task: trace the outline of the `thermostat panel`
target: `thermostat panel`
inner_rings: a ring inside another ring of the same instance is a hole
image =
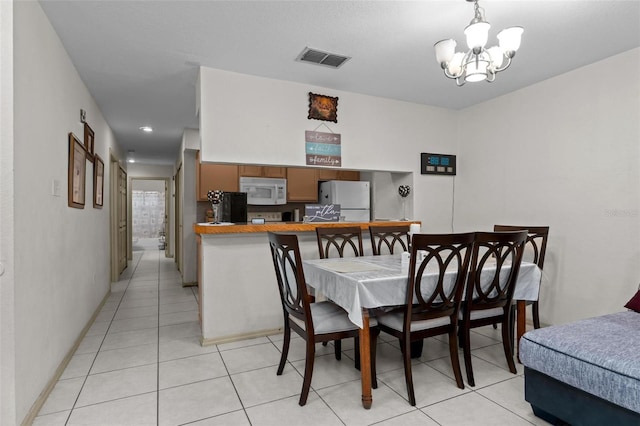
[[[421,174],[446,175],[456,175],[456,156],[454,155],[426,153],[421,153]]]

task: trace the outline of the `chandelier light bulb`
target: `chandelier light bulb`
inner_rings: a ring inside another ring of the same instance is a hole
[[[465,28],[464,32],[467,41],[467,45],[470,50],[476,50],[484,48],[488,40],[488,33],[490,28],[490,24],[486,22],[479,22],[470,25]]]
[[[436,59],[439,64],[450,62],[454,56],[455,50],[457,43],[454,39],[447,39],[446,40],[442,40],[436,43],[434,46],[436,53]]]
[[[451,75],[457,77],[461,75],[463,70],[463,62],[465,54],[461,52],[455,53],[453,59],[449,63],[447,69]]]
[[[490,66],[493,70],[497,69],[501,67],[504,61],[504,54],[502,50],[499,46],[493,46],[486,51],[489,53],[491,65]]]
[[[501,31],[497,36],[499,43],[501,49],[505,52],[513,52],[512,57],[519,48],[521,43],[521,37],[524,31],[522,27],[511,27]]]

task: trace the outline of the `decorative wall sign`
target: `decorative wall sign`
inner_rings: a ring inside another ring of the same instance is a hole
[[[421,153],[421,174],[448,175],[456,175],[456,155],[450,155],[426,153]]]
[[[305,217],[307,222],[339,222],[341,209],[339,204],[319,205],[321,204],[306,204],[305,207]]]
[[[69,133],[69,153],[68,176],[68,203],[69,207],[84,209],[85,201],[85,189],[86,163],[87,153],[82,143],[77,139],[73,133]]]
[[[337,113],[338,97],[332,97],[316,94],[309,92],[309,106],[308,119],[314,119],[326,121],[331,121],[337,123]]]
[[[103,208],[104,177],[104,164],[102,160],[99,155],[95,154],[94,170],[93,183],[93,208]]]
[[[94,161],[94,132],[86,122],[84,124],[84,143],[87,154],[87,159],[92,162]]]
[[[306,165],[342,167],[341,156],[341,135],[336,133],[330,133],[311,131],[305,131],[305,139]]]

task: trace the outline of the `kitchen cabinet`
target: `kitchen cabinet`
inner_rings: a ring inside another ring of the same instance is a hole
[[[287,202],[318,202],[318,187],[317,170],[313,168],[293,167],[289,167],[287,170]]]
[[[318,182],[332,180],[360,181],[360,171],[338,169],[303,167],[288,167],[224,164],[214,164],[200,163],[198,154],[196,160],[196,171],[197,177],[196,181],[197,201],[207,201],[207,191],[218,189],[231,192],[239,192],[239,177],[248,177],[287,178],[287,202],[318,202]]]
[[[355,181],[360,181],[360,172],[352,170],[330,169],[323,169],[318,169],[318,181],[338,180]]]
[[[205,163],[201,164],[196,156],[196,172],[197,176],[196,183],[196,195],[198,201],[208,201],[206,193],[210,190],[221,190],[231,192],[238,192],[239,188],[239,177],[237,165],[221,164],[209,164]]]
[[[244,177],[256,177],[279,178],[287,178],[287,171],[286,167],[261,166],[249,165],[239,165],[239,176]]]

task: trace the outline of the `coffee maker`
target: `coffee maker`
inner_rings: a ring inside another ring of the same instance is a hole
[[[222,199],[221,218],[221,222],[242,223],[247,223],[247,192],[224,192]]]

